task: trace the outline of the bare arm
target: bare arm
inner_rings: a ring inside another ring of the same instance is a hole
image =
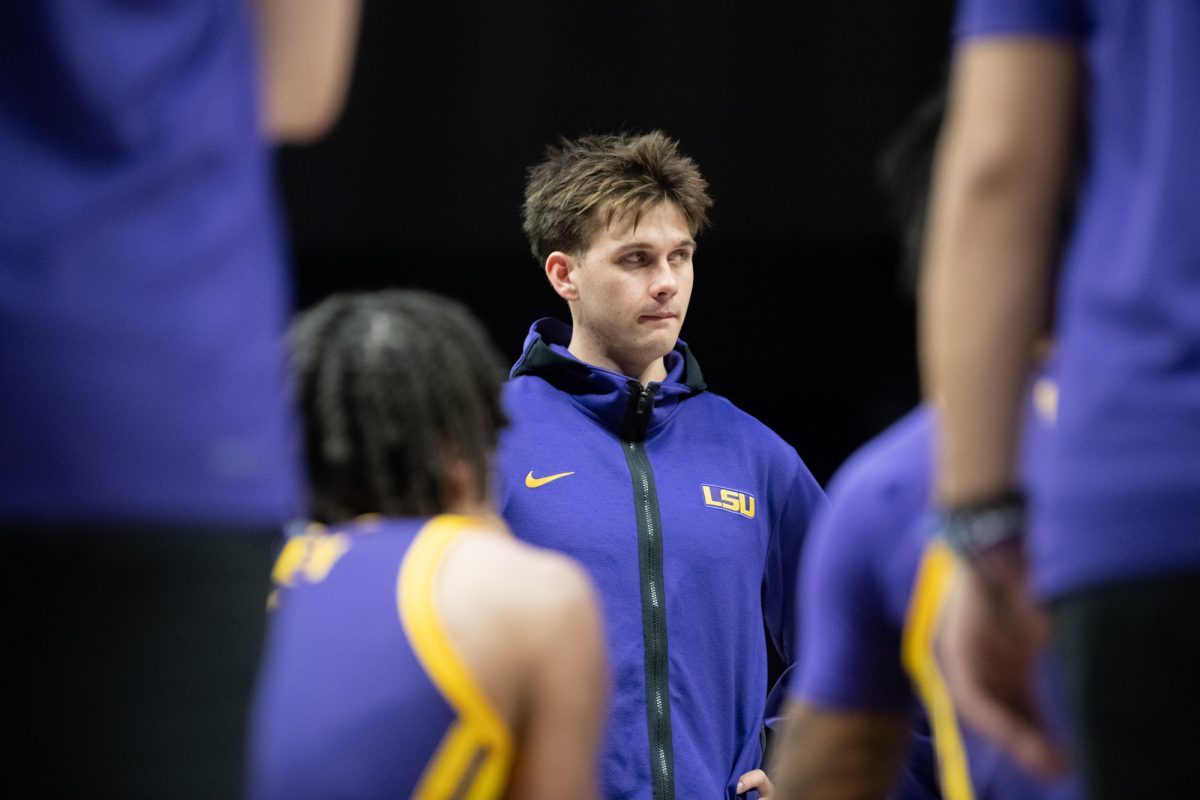
[[[1034,340],[1044,325],[1062,199],[1069,167],[1079,76],[1077,49],[1071,44],[1035,39],[985,39],[967,45],[957,54],[952,79],[950,112],[939,149],[923,271],[920,338],[925,395],[942,405],[937,496],[947,506],[989,498],[1015,485],[1021,397]]]
[[[786,722],[771,771],[775,789],[771,800],[871,800],[884,798],[896,779],[905,751],[908,734],[907,724],[903,716],[829,711],[801,702],[792,702],[788,708]]]
[[[1045,323],[1060,214],[1071,160],[1080,67],[1076,48],[1070,44],[1040,39],[986,39],[968,44],[957,54],[952,81],[950,117],[940,145],[926,252],[921,302],[921,351],[925,394],[940,405],[937,499],[946,507],[988,500],[1016,486],[1021,408],[1034,342]],[[965,570],[940,637],[948,684],[961,716],[1025,766],[1052,774],[1061,762],[1032,705],[1032,657],[1040,641],[1038,615],[1028,602],[1019,567],[1006,576],[987,578],[974,568]]]
[[[264,80],[264,128],[273,140],[288,142],[307,142],[320,137],[330,128],[341,111],[347,91],[360,19],[360,0],[256,0],[261,46],[261,61]]]
[[[595,760],[604,713],[607,679],[601,623],[592,589],[582,571],[573,566],[556,578],[557,607],[538,624],[533,666],[526,674],[524,713],[517,732],[518,752],[507,797],[534,800],[571,797],[586,800],[598,797]]]

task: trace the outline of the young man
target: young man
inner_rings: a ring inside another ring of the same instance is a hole
[[[513,423],[502,439],[498,475],[500,509],[519,538],[573,555],[587,567],[598,586],[607,631],[613,691],[601,762],[601,780],[606,797],[730,797],[762,777],[743,777],[761,764],[768,666],[762,631],[786,665],[793,662],[794,577],[804,530],[824,495],[794,450],[766,427],[705,387],[697,361],[678,337],[692,293],[695,240],[711,202],[696,166],[663,133],[638,136],[590,136],[559,143],[530,174],[525,194],[524,231],[553,288],[568,304],[572,326],[547,318],[534,324],[505,390],[505,405]]]
[[[487,499],[492,458],[503,415],[499,404],[503,369],[481,326],[458,304],[422,292],[334,296],[304,315],[295,328],[294,341],[306,427],[312,518],[324,526],[289,541],[276,564],[277,596],[255,720],[251,794],[260,798],[393,797],[595,797],[594,757],[602,716],[605,677],[599,616],[588,580],[569,560],[512,541]]]
[[[1078,759],[1090,797],[1188,797],[1200,794],[1194,762],[1195,721],[1200,714],[1200,541],[1200,289],[1200,150],[1200,98],[1192,83],[1200,68],[1200,5],[1184,2],[1048,0],[971,0],[960,3],[950,118],[939,161],[926,264],[922,342],[927,394],[942,399],[937,496],[947,513],[946,540],[973,565],[947,629],[952,684],[964,715],[1032,767],[1045,763],[1051,750],[1027,707],[1030,651],[1038,620],[1022,613],[1026,558],[1035,595],[1049,604],[1052,632],[1072,708]],[[1017,464],[1021,390],[1031,342],[1040,330],[1061,245],[1051,212],[1070,189],[1068,171],[1083,154],[1079,206],[1058,273],[1058,373],[1062,400],[1048,468],[1031,481],[1028,546]]]

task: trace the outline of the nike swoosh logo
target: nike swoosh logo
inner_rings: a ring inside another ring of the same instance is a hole
[[[531,470],[525,478],[525,485],[530,488],[536,488],[544,485],[558,479],[575,474],[573,471],[560,473],[539,478],[534,477]]]

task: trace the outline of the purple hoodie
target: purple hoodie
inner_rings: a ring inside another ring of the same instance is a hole
[[[768,704],[767,645],[789,666],[795,661],[793,638],[796,565],[810,517],[823,502],[822,491],[794,450],[763,424],[706,389],[697,363],[682,341],[666,358],[667,379],[644,388],[635,380],[579,362],[566,351],[571,328],[548,318],[534,324],[504,394],[512,424],[501,440],[497,474],[499,507],[518,538],[568,554],[584,564],[598,588],[605,623],[612,688],[600,769],[606,798],[734,797],[738,775],[762,764],[761,738]]]

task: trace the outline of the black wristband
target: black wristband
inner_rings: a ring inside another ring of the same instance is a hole
[[[999,545],[1023,537],[1026,529],[1026,502],[1023,493],[1016,490],[1010,490],[991,499],[957,506],[943,511],[942,537],[951,551],[969,563],[976,563],[987,553]]]

